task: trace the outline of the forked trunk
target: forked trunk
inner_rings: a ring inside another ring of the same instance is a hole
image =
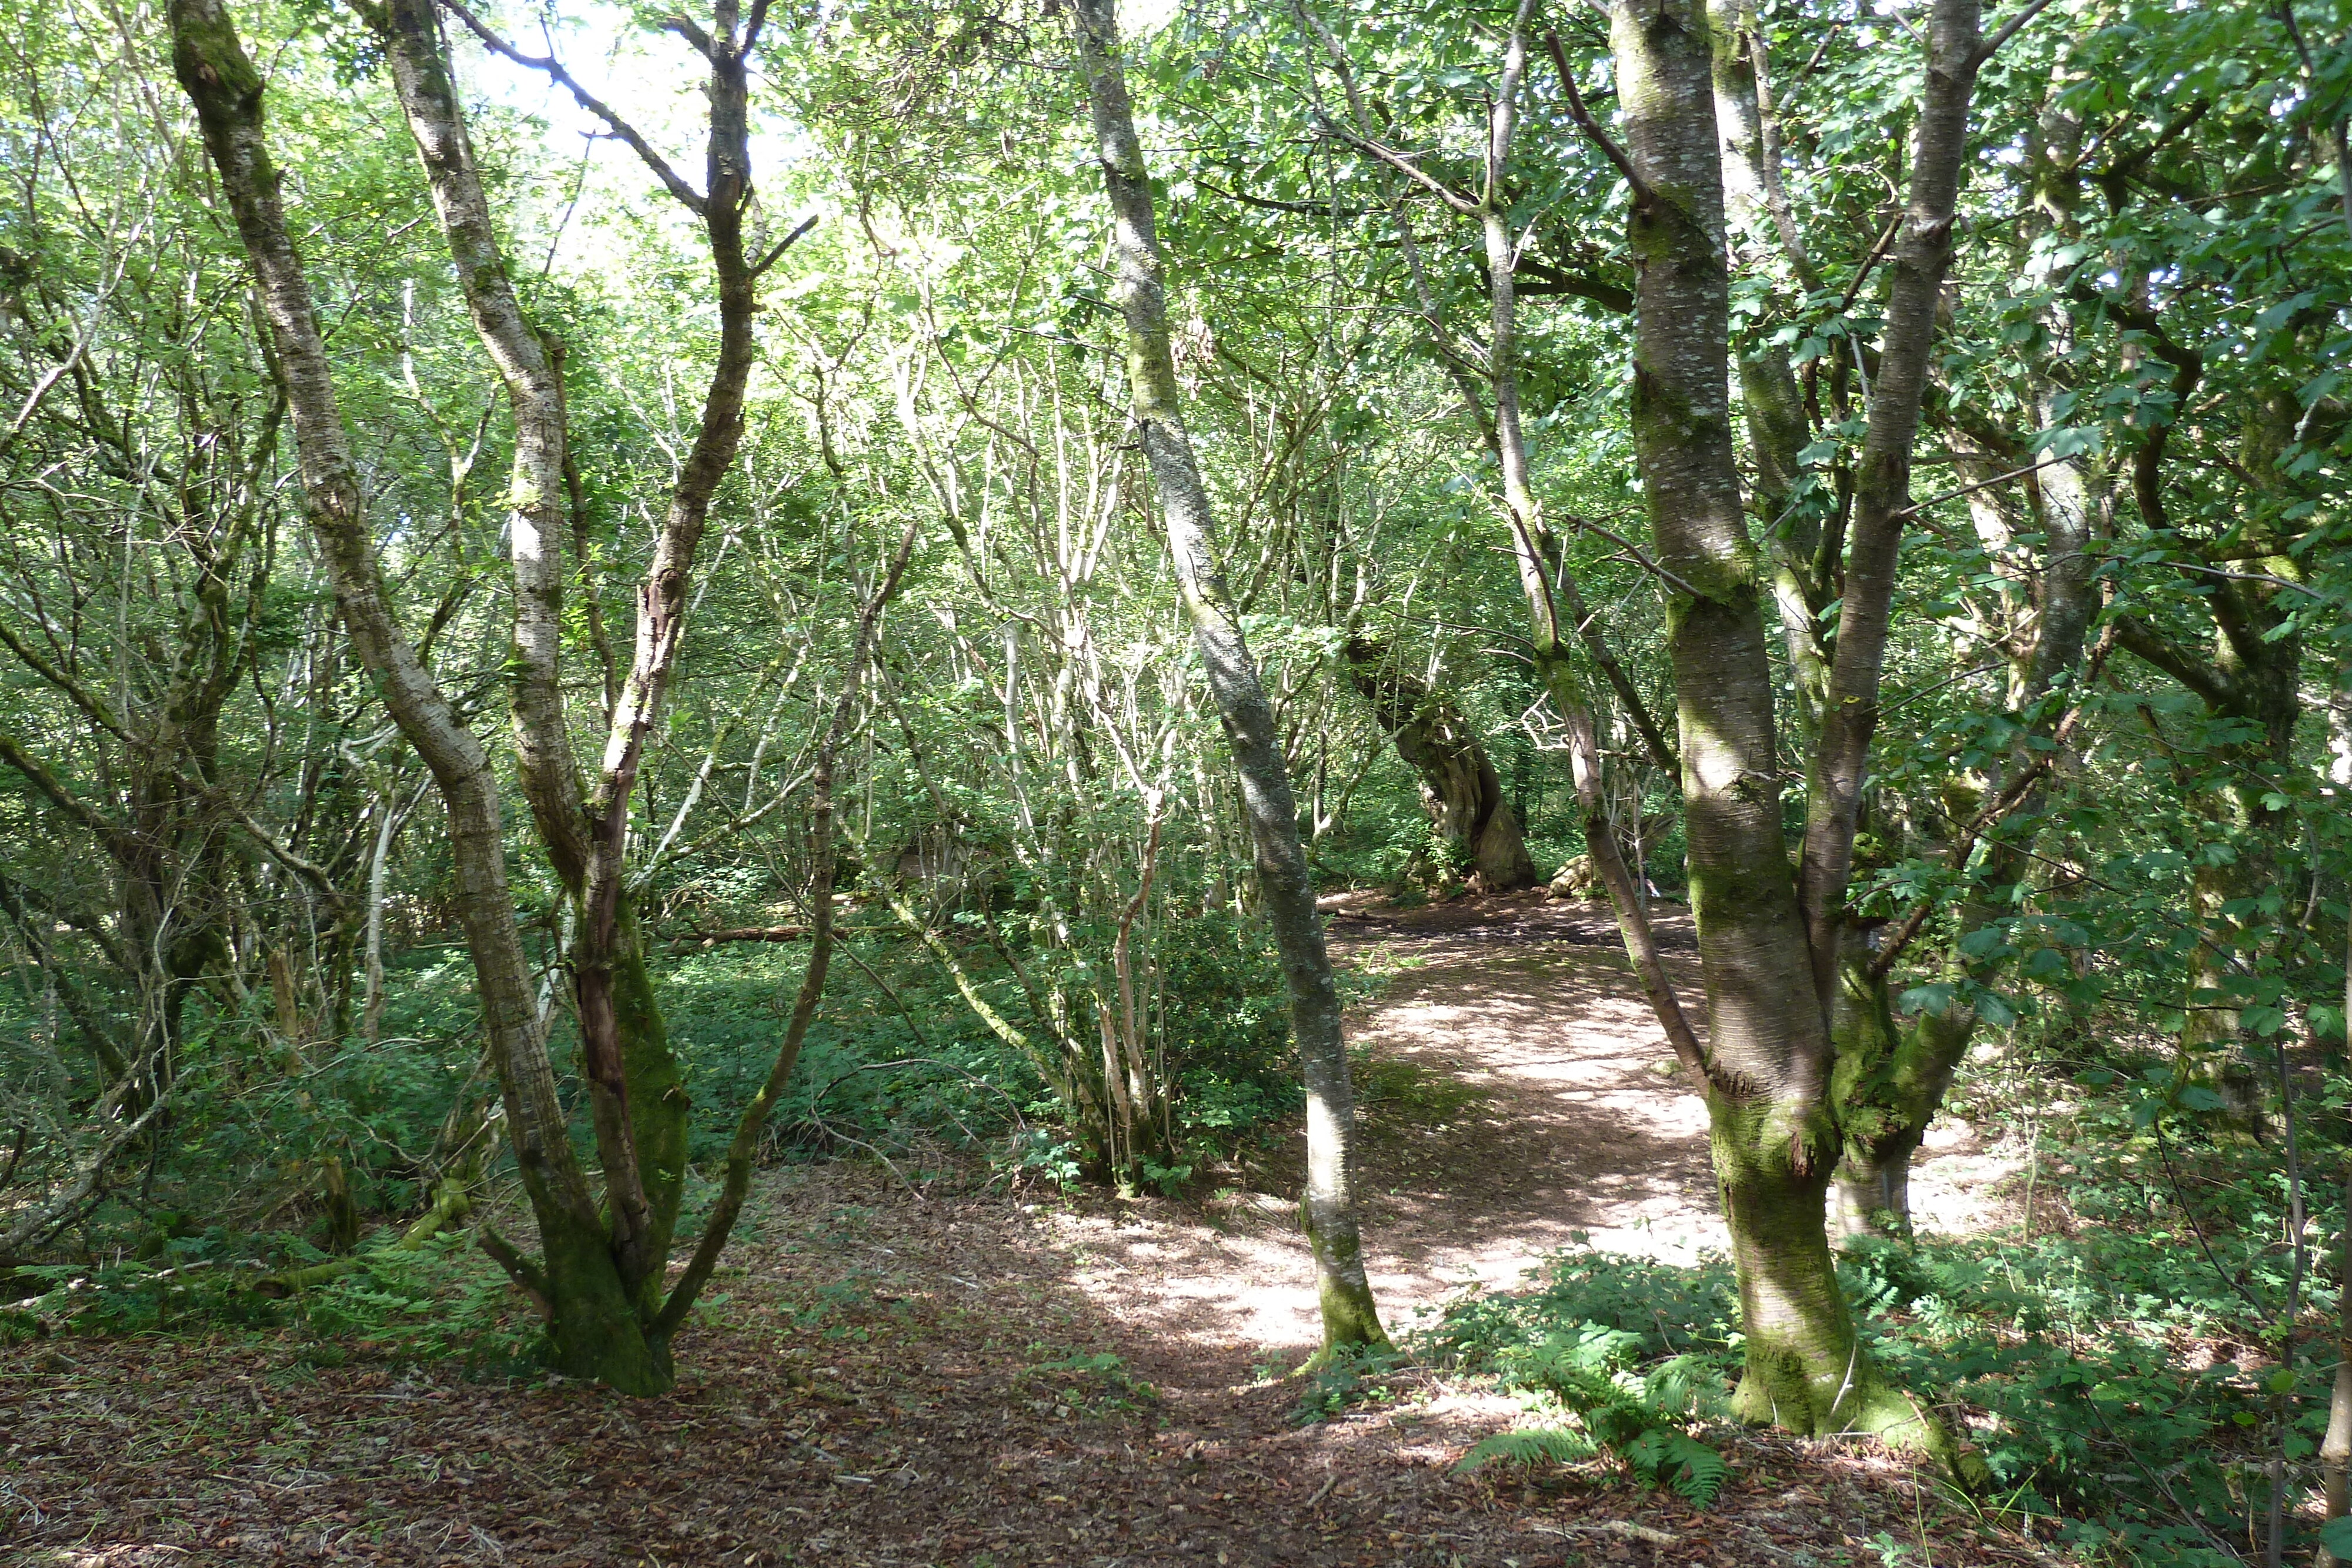
[[[512,517],[519,593],[517,716],[527,790],[557,871],[580,898],[588,947],[576,958],[606,1026],[583,1030],[607,1198],[597,1202],[570,1142],[507,883],[498,779],[486,750],[458,718],[386,603],[363,499],[310,291],[288,229],[262,131],[262,83],[219,0],[176,0],[170,12],[176,74],[193,102],[257,279],[298,442],[304,501],[352,642],[403,733],[429,768],[446,802],[457,898],[513,1149],[543,1248],[532,1260],[485,1228],[483,1243],[546,1312],[560,1368],[633,1394],[660,1393],[672,1383],[667,1343],[692,1296],[658,1294],[684,1171],[685,1099],[660,1022],[618,862],[630,784],[676,649],[695,538],[740,434],[753,271],[743,259],[739,220],[745,192],[741,85],[751,38],[730,33],[714,46],[712,193],[688,201],[709,228],[721,277],[724,343],[692,457],[673,498],[639,648],[585,831],[554,679],[557,534],[563,482],[561,388],[541,341],[523,321],[500,261],[430,13],[403,0],[372,16],[383,30],[469,307],[515,401],[518,434]]]
[[[433,774],[446,806],[457,905],[475,966],[477,991],[522,1182],[540,1219],[594,1225],[598,1211],[565,1135],[565,1118],[537,1022],[530,965],[521,945],[505,873],[505,845],[495,776],[488,755],[457,718],[386,604],[356,464],[352,455],[310,293],[286,223],[277,173],[263,139],[263,83],[219,0],[175,0],[169,12],[175,73],[197,111],[204,139],[255,274],[297,440],[303,500],[352,646],[375,681],[392,715]]]
[[[1707,988],[1706,1077],[1714,1158],[1741,1291],[1747,1367],[1734,1406],[1742,1417],[1807,1434],[1864,1432],[1933,1454],[1958,1475],[1981,1475],[1943,1427],[1885,1379],[1863,1347],[1841,1293],[1824,1227],[1824,1198],[1843,1145],[1830,1084],[1833,1056],[1826,1003],[1782,829],[1773,681],[1762,615],[1765,571],[1745,524],[1733,450],[1723,183],[1705,0],[1665,0],[1662,5],[1613,8],[1611,35],[1628,145],[1618,156],[1633,187],[1629,239],[1637,271],[1633,434],[1660,568],[1670,576],[1669,637],[1680,721],[1692,904]],[[1970,0],[1941,0],[1937,24],[1948,49],[1959,32],[1975,45]],[[1825,842],[1841,910],[1853,820],[1848,812]],[[1875,665],[1848,672],[1847,689],[1874,688]],[[1913,247],[1937,260],[1948,234],[1931,233]],[[1907,473],[1907,444],[1888,465]],[[1915,221],[1933,230],[1937,214],[1914,212]],[[1882,446],[1909,431],[1879,430]]]

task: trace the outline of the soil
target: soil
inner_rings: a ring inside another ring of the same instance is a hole
[[[1723,1432],[1736,1476],[1706,1513],[1594,1466],[1536,1478],[1503,1466],[1461,1475],[1454,1462],[1517,1410],[1475,1381],[1410,1364],[1381,1378],[1389,1395],[1315,1420],[1302,1407],[1317,1385],[1291,1374],[1317,1343],[1310,1264],[1290,1213],[1301,1134],[1206,1196],[1179,1200],[1012,1191],[954,1166],[912,1185],[871,1164],[792,1166],[765,1178],[666,1397],[634,1401],[559,1380],[470,1379],[451,1365],[322,1364],[284,1335],[47,1340],[0,1350],[0,1560],[57,1565],[265,1563],[882,1565],[1404,1565],[2008,1563],[2044,1561],[2035,1545],[1947,1500],[1907,1464],[1866,1448]],[[1525,895],[1393,911],[1352,895],[1330,904],[1334,946],[1347,961],[1393,977],[1354,1022],[1367,1086],[1362,1170],[1371,1275],[1391,1328],[1402,1331],[1461,1289],[1508,1287],[1547,1253],[1575,1244],[1682,1259],[1717,1243],[1703,1113],[1636,995],[1605,908]],[[1953,1140],[1915,1183],[1929,1207],[1948,1189],[1965,1215],[1995,1164],[1967,1140]],[[1694,967],[1686,916],[1658,913],[1670,965]]]

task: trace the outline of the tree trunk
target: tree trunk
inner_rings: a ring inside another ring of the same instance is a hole
[[[1132,412],[1157,489],[1180,592],[1232,748],[1253,843],[1265,912],[1281,955],[1307,1097],[1308,1171],[1301,1214],[1318,1267],[1325,1350],[1386,1342],[1364,1269],[1353,1191],[1355,1118],[1339,1000],[1298,827],[1296,805],[1276,724],[1217,559],[1211,503],[1181,415],[1162,284],[1163,264],[1149,178],[1133,123],[1118,35],[1115,0],[1074,0],[1074,37],[1116,228],[1118,278],[1115,293],[1125,324]]]
[[[1741,404],[1756,472],[1753,499],[1769,560],[1772,594],[1790,669],[1794,727],[1806,755],[1817,745],[1831,672],[1817,618],[1830,598],[1816,570],[1822,532],[1815,507],[1801,496],[1803,452],[1811,438],[1801,391],[1786,347],[1775,341],[1769,320],[1754,329],[1737,357]],[[1737,264],[1759,271],[1768,266],[1775,228],[1792,271],[1806,288],[1818,292],[1822,286],[1780,192],[1777,134],[1770,130],[1763,40],[1754,23],[1753,0],[1710,0],[1712,75],[1725,189],[1727,243]]]
[[[1956,1002],[1941,1016],[1922,1013],[1906,1029],[1898,1028],[1892,1015],[1886,977],[1874,968],[1875,945],[1868,929],[1848,927],[1832,1029],[1837,1056],[1832,1085],[1843,1138],[1843,1155],[1835,1175],[1838,1231],[1842,1239],[1909,1235],[1911,1223],[1908,1190],[1910,1166],[1973,1035],[1976,1013]]]
[[[1762,568],[1745,525],[1732,445],[1722,168],[1714,103],[1709,26],[1703,0],[1668,0],[1659,6],[1614,7],[1611,31],[1634,192],[1629,238],[1637,270],[1633,433],[1654,542],[1675,589],[1669,605],[1669,647],[1675,675],[1693,908],[1708,991],[1707,1085],[1713,1149],[1741,1296],[1748,1364],[1734,1404],[1740,1416],[1811,1435],[1859,1430],[1934,1454],[1958,1475],[1980,1472],[1937,1422],[1885,1380],[1861,1344],[1839,1288],[1824,1227],[1824,1197],[1842,1145],[1830,1096],[1832,1046],[1782,830],[1772,679],[1761,612]],[[1958,9],[1974,24],[1969,0],[1942,0],[1937,12]]]
[[[1474,865],[1482,886],[1491,893],[1531,886],[1537,879],[1518,818],[1505,795],[1499,776],[1478,734],[1449,700],[1397,665],[1391,649],[1353,637],[1343,650],[1351,683],[1370,705],[1376,720],[1394,742],[1400,756],[1419,775],[1423,805],[1437,831]]]
[[[1838,1098],[1846,1149],[1838,1175],[1840,1232],[1843,1238],[1908,1232],[1908,1167],[1973,1038],[1978,1014],[1957,1004],[1941,1016],[1922,1014],[1898,1038],[1864,1020],[1887,1017],[1886,975],[1849,946],[1843,960],[1833,1027],[1839,1030]],[[2003,589],[2011,624],[2011,700],[2027,737],[2043,748],[2058,743],[2074,720],[2045,699],[2084,684],[2085,638],[2096,607],[2090,551],[2095,506],[2090,465],[2071,458],[2042,468],[2026,487],[2035,531],[2044,541],[2035,569],[2016,573],[2030,581],[2031,634],[2026,633],[2028,596],[2016,586]],[[2034,779],[1990,839],[1979,878],[1984,891],[1963,903],[1948,964],[1979,980],[1990,979],[1995,967],[1972,956],[1967,939],[2022,905],[2012,890],[2025,880],[2048,791],[2045,753],[2021,737],[2005,761],[2011,779],[2032,772]],[[2067,79],[2054,73],[2032,158],[2035,205],[2051,228],[2069,238],[2079,233],[2074,212],[2082,126],[2060,108]],[[1961,416],[1988,455],[1963,476],[1978,481],[2022,465],[2027,448],[1988,426],[1974,411]],[[1980,492],[1969,502],[1989,554],[2020,549],[1991,492]],[[2059,389],[2045,377],[2034,377],[2037,419],[2045,428],[2056,423]],[[2069,329],[2063,311],[2053,305],[2044,321],[2054,336]]]
[[[1936,0],[1927,17],[1926,81],[1914,140],[1908,204],[1892,255],[1877,374],[1871,390],[1831,677],[1822,713],[1821,738],[1809,768],[1801,897],[1816,994],[1824,1009],[1833,995],[1853,842],[1878,715],[1878,695],[1892,612],[1895,571],[1909,507],[1911,468],[1944,282],[1952,254],[1955,214],[1969,142],[1969,108],[1982,56],[1979,0]]]
[[[517,774],[540,838],[561,882],[578,902],[595,860],[561,685],[562,532],[567,524],[565,402],[556,360],[525,319],[507,271],[445,56],[437,12],[429,0],[387,0],[379,16],[379,32],[475,329],[506,387],[516,430],[507,525],[515,580],[513,655],[509,662]],[[631,910],[615,905],[606,931],[592,940],[586,915],[577,924],[572,967],[583,1066],[617,1260],[635,1285],[659,1274],[682,1173],[683,1103]],[[641,1132],[662,1145],[667,1164],[641,1145]]]
[[[518,1276],[542,1287],[560,1369],[633,1393],[657,1393],[671,1381],[667,1357],[646,1341],[604,1236],[604,1222],[569,1142],[505,873],[505,846],[497,780],[488,753],[457,718],[386,604],[365,506],[307,281],[288,229],[263,132],[262,84],[220,0],[175,0],[170,8],[175,74],[191,99],[257,280],[274,349],[273,366],[293,415],[304,504],[353,648],[373,677],[397,725],[431,771],[446,802],[458,914],[475,965],[476,985],[520,1176],[546,1249],[544,1270],[524,1264]]]
[[[2345,1191],[2343,1233],[2339,1242],[2337,1340],[2338,1359],[2334,1374],[2327,1427],[2320,1450],[2324,1492],[2324,1520],[2342,1518],[2352,1505],[2352,1176],[2347,1176]],[[2352,785],[2352,661],[2339,668],[2329,710],[2330,779],[2339,793]],[[2342,999],[2348,1048],[2352,1046],[2352,923],[2347,923],[2346,992]],[[2317,1557],[2318,1568],[2334,1568],[2341,1561],[2323,1548]]]
[[[748,59],[761,24],[758,13],[740,29],[732,7],[721,7],[719,35],[695,42],[709,64],[708,193],[698,194],[659,166],[672,190],[701,223],[716,274],[720,337],[694,442],[681,465],[638,603],[635,659],[614,693],[596,787],[583,799],[561,692],[562,534],[571,483],[560,350],[527,323],[507,274],[440,41],[437,15],[427,0],[387,0],[380,27],[474,323],[509,392],[518,430],[509,518],[517,587],[514,701],[518,771],[542,841],[578,911],[571,958],[584,1070],[606,1188],[614,1259],[649,1329],[666,1314],[661,1288],[684,1183],[689,1103],[647,970],[645,938],[628,888],[626,852],[630,796],[681,648],[694,563],[713,499],[739,449],[752,351],[753,279],[799,236],[797,230],[755,267],[746,249],[743,221],[750,196]]]

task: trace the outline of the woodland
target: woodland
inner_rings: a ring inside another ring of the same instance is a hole
[[[2352,7],[2338,0],[709,0],[705,11],[583,0],[0,0],[0,1554],[28,1563],[2329,1563],[2352,1559]]]

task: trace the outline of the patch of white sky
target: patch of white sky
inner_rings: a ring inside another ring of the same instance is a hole
[[[457,70],[465,89],[522,117],[540,135],[544,152],[531,196],[541,225],[537,255],[553,235],[552,269],[568,277],[593,276],[625,269],[634,241],[626,227],[598,220],[614,204],[640,212],[660,208],[682,235],[690,221],[634,151],[609,134],[609,127],[545,74],[493,55],[461,27],[450,27]],[[627,6],[593,0],[564,0],[545,9],[511,5],[480,14],[509,44],[525,55],[554,57],[583,89],[632,127],[697,191],[707,185],[705,64],[682,38],[645,26]],[[816,139],[777,110],[776,95],[754,83],[751,147],[754,188],[763,193],[764,218],[779,237],[807,214],[831,210]],[[1119,7],[1122,31],[1132,39],[1152,37],[1176,18],[1185,0],[1129,0]],[[820,26],[836,7],[827,3]]]

